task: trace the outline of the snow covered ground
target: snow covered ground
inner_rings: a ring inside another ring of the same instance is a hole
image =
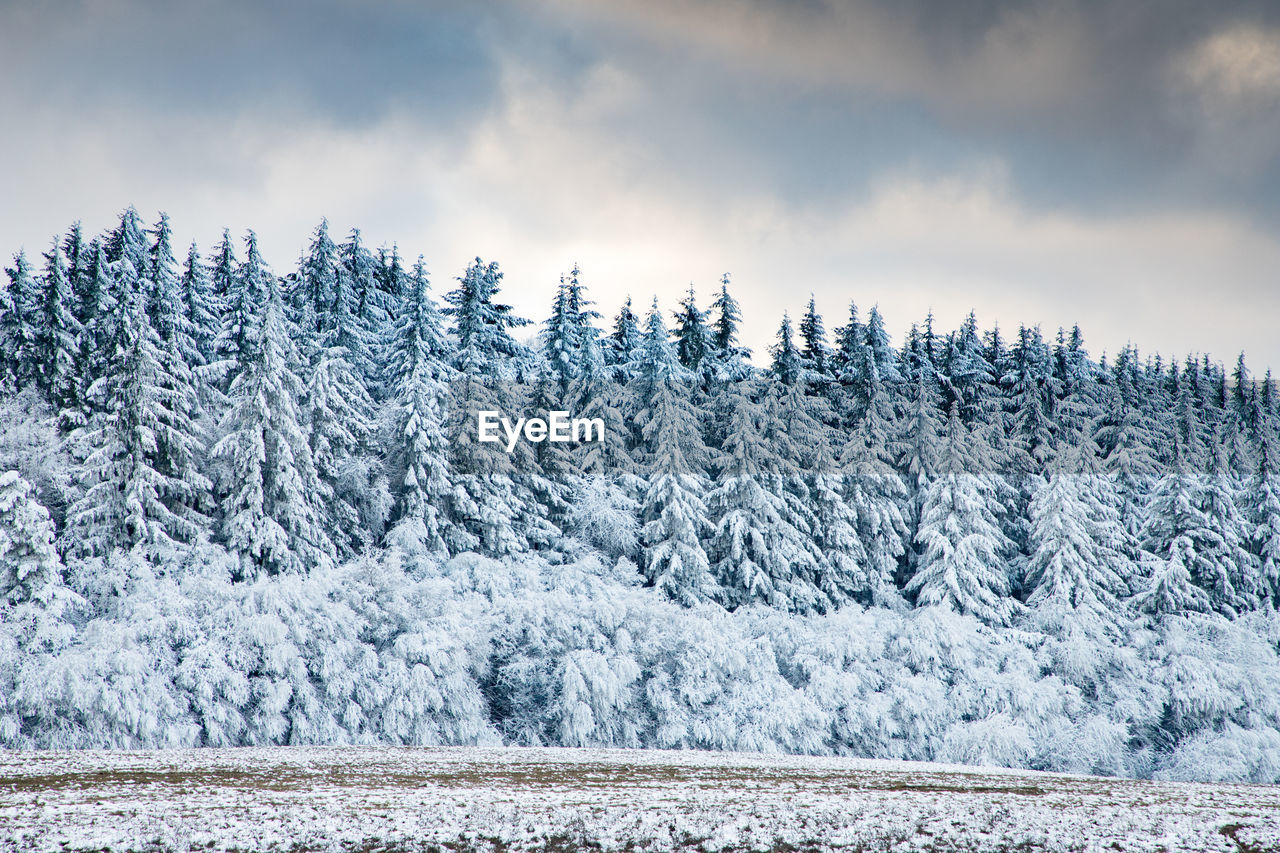
[[[723,753],[510,748],[364,748],[339,747],[119,752],[0,752],[0,851],[134,850],[343,851],[671,850],[967,850],[1280,851],[1280,787],[1159,783],[912,763]]]

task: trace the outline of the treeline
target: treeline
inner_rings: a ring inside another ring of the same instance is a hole
[[[1090,358],[1077,327],[1046,340],[1039,327],[981,330],[972,313],[957,331],[939,331],[929,316],[895,348],[877,309],[862,315],[854,305],[829,337],[812,298],[798,324],[784,317],[763,369],[737,341],[741,314],[726,274],[709,306],[700,307],[692,289],[669,319],[655,302],[640,315],[629,301],[604,325],[576,268],[561,280],[533,343],[521,343],[523,320],[501,301],[499,265],[476,259],[436,303],[422,258],[407,265],[396,248],[369,249],[356,229],[337,243],[322,221],[294,271],[278,276],[261,256],[252,232],[238,245],[227,232],[206,256],[193,244],[179,262],[166,215],[148,229],[130,208],[110,232],[90,239],[75,225],[36,262],[19,253],[0,297],[0,386],[16,436],[41,419],[56,436],[54,460],[10,454],[49,516],[60,574],[93,575],[124,554],[176,572],[193,545],[222,547],[234,560],[235,580],[306,572],[389,546],[409,555],[567,553],[586,547],[635,561],[647,583],[683,605],[709,601],[731,609],[754,602],[798,613],[826,613],[853,601],[896,608],[940,604],[998,626],[1027,617],[1047,629],[1070,623],[1107,633],[1134,614],[1215,612],[1228,616],[1275,605],[1280,594],[1280,465],[1275,384],[1250,378],[1242,356],[1231,374],[1205,356],[1165,362],[1127,347],[1109,361]],[[514,452],[475,439],[476,410],[545,417],[552,409],[605,420],[605,439],[576,445],[520,443]],[[1,591],[11,601],[32,598],[43,572],[9,569]]]
[[[1169,363],[1127,348],[1108,361],[1089,357],[1079,331],[980,330],[974,318],[944,334],[927,317],[895,348],[878,311],[849,309],[831,335],[812,300],[797,325],[783,318],[775,344],[755,362],[737,340],[741,314],[727,275],[708,304],[689,293],[673,313],[624,305],[608,320],[595,310],[577,268],[556,286],[546,319],[536,327],[502,302],[499,266],[478,260],[433,296],[425,264],[318,227],[296,269],[280,276],[262,259],[254,236],[176,255],[167,217],[147,229],[130,209],[110,232],[91,239],[74,226],[39,258],[15,257],[0,302],[0,747],[137,747],[307,743],[518,744],[767,750],[949,761],[1125,775],[1274,782],[1280,778],[1280,622],[1276,562],[1280,549],[1276,389],[1237,364],[1231,374],[1202,356]],[[475,413],[487,409],[517,419],[562,410],[606,423],[604,439],[583,443],[480,443]]]

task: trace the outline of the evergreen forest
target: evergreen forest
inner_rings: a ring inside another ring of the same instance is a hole
[[[292,269],[270,266],[253,232],[183,249],[163,213],[150,226],[130,207],[107,234],[88,235],[76,224],[37,255],[16,254],[0,284],[0,746],[13,748],[166,747],[333,743],[554,745],[776,751],[983,764],[1150,778],[1280,782],[1280,400],[1271,374],[1197,354],[1167,358],[1130,347],[1094,358],[1079,327],[984,328],[972,313],[953,331],[922,317],[895,343],[878,309],[849,302],[827,319],[812,297],[797,318],[782,316],[768,353],[750,353],[738,340],[743,315],[729,276],[675,304],[596,305],[577,266],[546,287],[546,317],[523,319],[504,300],[500,265],[479,258],[441,284],[418,259],[319,223]],[[603,439],[575,443],[478,441],[477,412],[529,418],[560,410],[605,423]]]

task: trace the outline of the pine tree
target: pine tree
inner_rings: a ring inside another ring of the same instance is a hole
[[[89,241],[85,239],[81,224],[78,220],[69,229],[60,246],[67,265],[67,275],[73,294],[79,294],[93,253],[93,249]],[[73,311],[78,309],[78,303],[73,307]]]
[[[5,269],[9,281],[3,304],[0,304],[0,343],[3,347],[4,369],[4,386],[11,390],[18,390],[36,381],[39,371],[37,355],[37,338],[39,326],[40,298],[39,290],[24,252],[19,252],[14,258],[14,266]]]
[[[1101,413],[1094,430],[1094,439],[1103,460],[1104,469],[1114,482],[1118,498],[1122,524],[1129,535],[1137,536],[1142,526],[1144,504],[1158,473],[1154,447],[1155,431],[1142,405],[1139,387],[1142,381],[1136,375],[1136,356],[1130,348],[1125,348],[1117,359],[1113,369],[1113,383],[1102,396],[1100,404]]]
[[[701,540],[709,525],[701,495],[705,492],[704,472],[705,454],[695,417],[688,406],[691,377],[681,364],[670,341],[655,299],[647,319],[646,333],[636,359],[632,395],[638,405],[637,420],[641,428],[648,487],[641,503],[641,519],[643,526],[644,568],[648,581],[668,597],[687,606],[717,599],[718,593]]]
[[[338,295],[338,271],[337,246],[329,235],[327,219],[322,219],[314,231],[306,253],[301,260],[299,272],[289,297],[299,327],[306,332],[318,332],[322,330],[324,321]]]
[[[210,279],[215,299],[224,311],[233,308],[233,295],[236,289],[236,271],[240,265],[235,256],[233,242],[229,229],[224,228],[221,240],[214,250],[209,267]]]
[[[677,355],[681,364],[696,376],[702,376],[703,361],[711,348],[711,334],[708,328],[706,314],[696,306],[694,289],[691,283],[687,297],[679,302],[680,310],[674,313],[676,324],[675,334]]]
[[[1240,352],[1232,378],[1230,400],[1230,410],[1234,420],[1242,430],[1251,430],[1254,426],[1253,420],[1254,408],[1253,402],[1256,392],[1252,379],[1246,366],[1244,353]]]
[[[1040,627],[1064,632],[1071,626],[1081,626],[1089,633],[1115,631],[1120,611],[1119,599],[1128,594],[1127,578],[1132,574],[1122,547],[1123,538],[1119,513],[1097,490],[1107,482],[1096,474],[1086,473],[1075,454],[1064,454],[1055,462],[1047,480],[1036,491],[1030,503],[1029,558],[1026,587],[1031,591],[1027,601]]]
[[[762,406],[740,390],[737,395],[716,486],[706,497],[706,506],[716,525],[708,545],[715,575],[723,589],[724,602],[731,607],[750,602],[763,602],[780,609],[803,612],[830,607],[830,599],[814,587],[820,568],[810,525],[799,519],[783,493],[786,462],[772,451],[761,422],[768,416]],[[835,590],[843,598],[845,590]]]
[[[207,268],[201,261],[197,245],[193,240],[188,252],[179,285],[182,296],[182,303],[186,311],[186,319],[198,358],[191,360],[192,368],[201,367],[208,364],[213,357],[214,350],[213,343],[219,331],[221,308],[214,294]]]
[[[494,302],[503,276],[496,262],[484,263],[478,256],[459,280],[459,286],[444,296],[450,306],[442,312],[453,320],[452,331],[458,343],[455,366],[462,373],[474,373],[508,381],[515,379],[520,373],[520,361],[527,357],[522,346],[511,337],[509,329],[527,325],[529,321],[512,314],[511,306]]]
[[[1005,374],[1009,366],[1008,360],[1009,356],[1004,340],[1001,335],[998,323],[983,335],[984,351],[984,356],[987,362],[992,365],[997,380]]]
[[[1005,560],[1013,545],[997,524],[997,491],[990,473],[973,452],[967,428],[961,423],[956,405],[952,407],[943,440],[938,478],[929,486],[915,539],[921,550],[915,572],[905,589],[915,595],[917,606],[945,605],[961,613],[969,613],[988,624],[998,626],[1009,625],[1018,604],[1010,595],[1009,581],[1005,571]]]
[[[1280,479],[1270,465],[1257,473],[1251,492],[1250,520],[1252,524],[1250,542],[1259,563],[1260,578],[1273,607],[1280,607]]]
[[[242,293],[261,290],[262,298],[236,331],[239,356],[228,391],[230,404],[219,425],[221,437],[211,452],[217,466],[217,483],[223,507],[222,538],[239,563],[238,576],[249,579],[263,574],[300,573],[330,565],[335,549],[324,530],[322,508],[331,495],[317,475],[297,402],[304,390],[297,373],[300,363],[278,285],[262,264],[251,234],[244,269],[237,276],[237,287]]]
[[[260,343],[261,330],[255,326],[274,282],[258,251],[256,236],[253,231],[249,231],[246,240],[246,259],[229,274],[226,267],[233,257],[226,232],[213,269],[215,290],[221,294],[224,287],[223,303],[225,307],[219,332],[213,343],[215,361],[211,366],[213,373],[221,378],[221,390],[226,392],[237,376],[248,365],[257,361],[260,355],[254,348]]]
[[[800,354],[794,344],[792,326],[789,315],[785,314],[779,329],[777,342],[770,348],[772,357],[771,371],[778,380],[787,385],[795,384],[801,378],[803,367]]]
[[[583,359],[588,347],[596,344],[599,334],[592,321],[601,315],[587,307],[592,304],[585,296],[585,288],[580,282],[580,268],[576,264],[567,278],[562,277],[550,318],[545,322],[542,337],[544,352],[562,391],[567,390],[570,384],[583,373]]]
[[[0,474],[0,605],[24,602],[47,602],[52,586],[61,580],[62,562],[54,546],[54,526],[47,510],[37,500],[32,485],[12,470]]]
[[[370,390],[376,402],[380,404],[395,398],[396,390],[388,384],[385,366],[395,345],[396,325],[412,288],[409,272],[405,270],[400,257],[398,245],[393,243],[389,250],[384,246],[379,248],[375,278],[376,284],[374,309],[371,314],[372,325],[376,338],[374,350],[375,370],[370,383]]]
[[[1053,376],[1051,354],[1042,339],[1038,328],[1031,329],[1020,327],[1017,343],[1010,352],[1008,367],[1001,377],[1001,385],[1006,389],[1010,434],[1017,443],[1021,459],[1020,466],[1024,473],[1039,473],[1051,455],[1054,444],[1054,402],[1058,384]]]
[[[373,255],[363,244],[360,230],[352,227],[346,240],[339,246],[338,253],[340,263],[352,281],[350,285],[355,292],[358,303],[363,307],[372,309],[379,300],[372,292],[380,290],[380,265]],[[371,314],[361,313],[362,319],[371,320]]]
[[[81,402],[81,411],[73,424],[82,427],[94,409],[94,401],[89,391],[93,384],[107,373],[109,345],[115,320],[118,315],[117,284],[101,243],[95,242],[90,249],[91,259],[83,279],[82,291],[77,294],[77,319],[80,324],[76,369],[78,389],[77,397]]]
[[[809,503],[812,514],[812,538],[819,564],[816,588],[834,605],[839,606],[851,600],[869,603],[884,603],[890,600],[878,576],[873,576],[874,567],[870,564],[868,551],[860,534],[858,511],[844,497],[847,486],[845,474],[823,442],[820,453],[816,456],[808,481]]]
[[[1183,461],[1194,471],[1204,470],[1208,462],[1209,452],[1208,429],[1201,416],[1199,382],[1197,378],[1198,367],[1192,362],[1190,372],[1179,374],[1175,363],[1171,372],[1170,384],[1174,400],[1174,407],[1172,424],[1173,440],[1182,455]]]
[[[347,359],[347,351],[340,345],[329,345],[340,337],[331,329],[313,354],[314,361],[306,371],[305,387],[300,408],[316,472],[330,498],[323,517],[326,533],[337,549],[338,556],[345,559],[371,544],[382,533],[375,529],[384,521],[377,506],[368,502],[378,492],[369,452],[374,431],[373,414],[374,405],[361,379]]]
[[[873,307],[870,312],[865,332],[866,345],[870,348],[880,379],[888,385],[898,382],[902,378],[898,370],[896,356],[877,305]]]
[[[832,373],[842,383],[851,384],[855,372],[863,360],[863,351],[867,343],[867,329],[858,319],[858,306],[851,301],[849,305],[849,321],[836,329],[836,345],[831,354],[831,365]]]
[[[799,325],[799,333],[803,343],[800,355],[805,369],[815,376],[826,376],[830,371],[830,353],[822,316],[817,313],[815,300],[812,293],[805,312]]]
[[[575,339],[575,324],[569,313],[567,286],[562,275],[553,303],[551,315],[543,324],[542,343],[545,356],[557,380],[564,389],[572,379],[576,367],[578,343]]]
[[[632,302],[629,296],[615,318],[613,330],[609,336],[605,353],[606,363],[615,368],[616,381],[624,383],[631,378],[626,372],[627,368],[632,362],[642,339],[638,320],[632,309]]]
[[[401,309],[405,300],[412,298],[413,284],[410,273],[406,271],[400,257],[398,245],[393,243],[389,250],[384,246],[379,249],[378,287],[394,304],[394,309],[391,313],[393,319],[398,320]]]
[[[791,582],[797,596],[802,596],[796,610],[826,610],[833,604],[825,590],[835,591],[837,603],[845,600],[849,591],[845,580],[813,545],[821,538],[815,512],[822,509],[830,519],[837,508],[813,495],[814,475],[825,467],[831,455],[827,425],[835,420],[825,397],[809,394],[807,381],[803,377],[793,385],[767,381],[762,403],[761,431],[772,454],[780,463],[769,470],[767,480],[770,491],[781,499],[784,526],[781,551],[791,554]]]
[[[320,317],[320,325],[329,347],[342,347],[346,360],[354,374],[364,386],[367,394],[377,394],[380,385],[376,362],[378,346],[385,334],[384,326],[390,320],[378,282],[378,264],[362,243],[359,230],[353,227],[346,241],[338,247],[338,265],[333,299],[327,309]]]
[[[327,221],[321,220],[290,295],[294,318],[309,333],[302,336],[300,355],[304,363],[305,393],[300,405],[316,472],[331,498],[324,514],[325,531],[342,559],[355,554],[381,537],[390,499],[370,450],[374,433],[372,387],[382,385],[381,375],[374,382],[374,356],[383,346],[361,313],[362,294],[373,290],[376,270],[373,260],[359,244],[359,232],[354,230],[348,243],[339,250],[328,236]]]
[[[860,352],[861,365],[856,369],[862,416],[839,455],[847,502],[856,514],[858,535],[866,552],[866,592],[873,603],[892,606],[898,605],[901,599],[894,585],[901,559],[906,552],[908,532],[903,510],[908,500],[908,491],[894,464],[901,450],[899,443],[891,437],[896,421],[892,400],[881,380],[870,347],[864,347]],[[921,459],[918,472],[933,462]],[[924,429],[932,429],[930,420]]]
[[[147,242],[142,222],[136,209],[130,206],[121,215],[118,225],[109,233],[105,246],[107,260],[115,265],[126,259],[138,276],[138,282],[140,286],[150,270],[150,261]]]
[[[81,466],[80,477],[87,489],[68,513],[67,541],[78,553],[100,557],[116,549],[141,549],[152,558],[168,553],[177,543],[192,542],[199,537],[203,519],[196,510],[204,482],[191,463],[197,453],[198,435],[182,400],[174,391],[160,339],[148,316],[146,290],[127,255],[114,265],[120,296],[108,340],[107,371],[88,388],[95,412],[81,431],[80,443],[92,449]]]
[[[1170,370],[1167,374],[1160,356],[1156,355],[1135,366],[1133,370],[1136,376],[1135,386],[1139,394],[1139,403],[1146,420],[1152,426],[1153,448],[1153,459],[1158,468],[1165,468],[1173,462],[1172,451],[1177,433],[1174,422],[1174,414],[1178,373],[1176,363],[1171,363]]]
[[[923,374],[918,374],[910,381],[909,396],[904,407],[903,415],[899,422],[899,434],[897,442],[900,452],[898,467],[902,473],[910,498],[908,504],[908,525],[913,531],[919,523],[921,510],[928,490],[938,476],[941,423],[937,383]]]
[[[1154,616],[1169,615],[1184,615],[1194,612],[1210,612],[1213,608],[1208,594],[1192,581],[1187,565],[1196,561],[1194,544],[1188,537],[1179,536],[1171,540],[1165,558],[1156,560],[1146,587],[1133,597],[1132,604],[1140,611]]]
[[[953,400],[960,404],[960,414],[965,423],[972,426],[993,419],[993,407],[999,404],[993,399],[995,380],[994,368],[987,360],[977,328],[976,316],[971,311],[961,329],[949,346],[945,369],[946,383],[951,399],[946,401],[948,405]]]
[[[444,296],[450,306],[442,312],[452,318],[452,332],[457,344],[453,363],[460,377],[453,384],[448,431],[452,439],[450,458],[454,485],[448,516],[458,532],[456,541],[448,543],[452,552],[478,547],[490,555],[501,556],[522,551],[529,546],[528,534],[546,539],[545,511],[530,494],[522,491],[515,478],[519,471],[501,444],[478,442],[477,421],[479,411],[497,411],[516,414],[522,403],[512,382],[535,375],[534,361],[524,347],[512,338],[509,330],[530,322],[512,314],[511,306],[495,302],[503,276],[495,262],[486,264],[478,257],[458,280],[459,286]]]
[[[1277,414],[1275,383],[1270,369],[1268,369],[1254,399],[1256,413],[1251,420],[1256,425],[1255,429],[1261,429],[1266,418],[1275,418]]]
[[[562,515],[565,485],[575,470],[571,450],[558,442],[542,441],[528,448],[532,456],[532,466],[517,466],[518,475],[523,479],[532,475],[531,484],[554,515]],[[553,371],[549,368],[539,372],[538,376],[528,388],[523,400],[522,415],[527,419],[549,420],[551,411],[567,411],[568,388],[563,390],[553,376]]]
[[[736,386],[743,381],[753,379],[758,371],[749,362],[751,352],[748,348],[740,346],[738,341],[741,312],[739,304],[728,292],[730,277],[726,272],[722,277],[720,291],[713,302],[708,315],[709,343],[702,373],[706,381],[706,440],[709,446],[718,447],[722,446],[736,401]]]
[[[72,309],[73,299],[70,282],[60,247],[55,239],[51,250],[44,255],[46,263],[40,296],[39,310],[32,343],[37,383],[59,414],[60,421],[66,429],[79,422],[80,404],[76,372],[77,352],[77,340],[80,330]]]
[[[448,465],[448,441],[444,431],[446,402],[448,397],[449,357],[442,318],[429,295],[428,276],[421,256],[407,278],[408,292],[403,294],[404,309],[398,318],[388,373],[390,387],[397,391],[385,441],[395,500],[388,540],[406,550],[447,552],[447,502],[451,488]]]
[[[921,356],[935,372],[940,364],[943,355],[939,337],[935,334],[934,323],[934,316],[931,308],[926,317],[923,333],[921,339]]]
[[[149,250],[148,317],[159,340],[159,359],[161,371],[156,382],[166,403],[159,414],[159,428],[156,434],[158,469],[172,481],[183,484],[179,491],[165,496],[166,503],[178,516],[194,512],[203,504],[212,486],[200,470],[206,448],[205,413],[203,403],[210,396],[194,368],[204,363],[190,319],[190,308],[184,298],[184,289],[177,272],[177,263],[171,251],[171,233],[167,214],[161,213],[160,220],[151,232],[154,238]]]
[[[1103,416],[1107,389],[1100,383],[1101,369],[1092,362],[1084,345],[1083,334],[1078,326],[1074,326],[1066,336],[1060,328],[1054,357],[1059,399],[1057,406],[1059,445],[1066,447],[1090,444],[1094,453],[1099,454],[1101,449],[1093,444],[1093,437]]]
[[[186,303],[184,286],[179,277],[176,260],[172,252],[171,243],[172,236],[167,215],[162,212],[160,220],[151,232],[154,238],[149,250],[148,284],[150,289],[147,295],[149,319],[167,349],[172,349],[172,357],[183,362],[182,368],[189,373],[191,367],[203,362],[191,318],[191,309]]]
[[[749,349],[740,346],[738,341],[741,312],[739,304],[728,292],[730,275],[726,273],[722,276],[720,292],[710,307],[715,317],[710,327],[711,336],[710,347],[715,360],[714,375],[718,382],[736,382],[748,378],[752,373],[749,361],[751,353]]]
[[[172,249],[172,229],[167,214],[161,211],[159,221],[148,233],[152,238],[148,248],[147,265],[143,271],[149,317],[152,324],[164,340],[182,334],[190,342],[190,329],[186,325],[186,308],[182,301],[181,289],[178,284],[177,262]],[[188,347],[188,352],[194,353],[194,345]]]
[[[600,338],[600,330],[593,323],[603,315],[588,306],[596,304],[586,296],[586,287],[581,281],[581,273],[576,263],[571,272],[567,287],[569,312],[574,321],[577,344],[577,357],[578,365],[574,375],[581,375],[585,368],[583,362],[588,352],[593,346],[598,350]]]
[[[1247,605],[1249,590],[1239,588],[1242,579],[1252,577],[1248,556],[1241,547],[1239,519],[1232,510],[1222,505],[1221,496],[1213,495],[1204,477],[1193,473],[1186,461],[1179,442],[1175,440],[1173,463],[1157,483],[1149,504],[1145,523],[1141,532],[1143,548],[1164,562],[1174,581],[1179,578],[1178,569],[1189,573],[1189,577],[1208,594],[1208,602],[1213,608],[1231,616]]]
[[[712,326],[712,346],[722,353],[738,352],[744,357],[750,353],[737,350],[737,329],[742,322],[742,309],[728,291],[728,272],[721,277],[721,290],[712,303],[712,311],[717,315]]]
[[[714,572],[726,598],[734,605],[749,601],[775,601],[786,594],[775,591],[775,571],[766,535],[783,524],[776,506],[776,496],[768,494],[759,482],[759,459],[765,451],[757,422],[759,418],[758,406],[739,390],[724,450],[725,458],[716,488],[708,494],[707,508],[717,523],[709,545]],[[776,579],[785,584],[790,581],[789,572]]]
[[[468,360],[470,369],[457,371],[447,406],[446,433],[450,438],[448,459],[453,485],[448,504],[448,535],[445,543],[451,553],[476,550],[501,557],[522,550],[526,545],[517,532],[517,509],[513,504],[514,485],[511,478],[516,468],[500,443],[482,443],[478,441],[478,412],[483,411],[513,412],[513,402],[506,393],[511,388],[483,374]],[[454,353],[454,364],[463,363],[460,354]],[[502,363],[494,363],[494,370],[504,369]]]
[[[573,462],[570,449],[557,443],[545,442],[531,444],[520,442],[514,450],[510,488],[513,496],[509,499],[514,512],[515,527],[523,548],[538,550],[557,547],[561,534],[559,524],[563,522],[572,485]],[[515,390],[524,392],[513,395],[513,409],[527,418],[547,418],[550,411],[564,409],[564,404],[556,383],[549,378],[549,371],[544,366],[534,369],[535,380]]]
[[[1214,430],[1209,449],[1208,469],[1201,485],[1199,501],[1209,525],[1222,545],[1209,558],[1222,561],[1237,599],[1229,603],[1236,611],[1255,609],[1270,597],[1263,580],[1257,559],[1247,548],[1253,532],[1248,520],[1238,507],[1237,498],[1244,489],[1243,476],[1249,473],[1230,460],[1228,448],[1220,433],[1224,427],[1218,426]]]
[[[907,333],[898,356],[898,361],[903,377],[910,382],[915,382],[922,378],[934,378],[933,366],[925,354],[923,347],[918,323],[913,323]]]
[[[604,422],[604,435],[598,440],[580,443],[575,452],[581,474],[594,477],[608,476],[635,485],[635,468],[627,444],[629,429],[622,412],[625,402],[624,386],[614,381],[612,373],[606,366],[601,342],[593,336],[587,340],[581,360],[582,370],[580,375],[569,388],[568,397],[579,417],[590,419],[598,418]]]

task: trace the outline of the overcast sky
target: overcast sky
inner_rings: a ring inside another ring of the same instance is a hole
[[[358,225],[372,244],[397,243],[405,255],[424,254],[439,294],[476,254],[502,264],[509,298],[527,316],[543,320],[560,274],[577,262],[602,313],[611,318],[627,293],[643,306],[656,294],[668,310],[691,282],[706,301],[726,271],[744,308],[746,342],[761,351],[771,341],[782,311],[799,314],[812,291],[833,329],[854,299],[864,311],[878,302],[896,339],[931,308],[946,329],[974,308],[982,325],[1040,324],[1048,334],[1078,321],[1095,356],[1132,341],[1145,352],[1205,352],[1229,364],[1242,348],[1257,371],[1280,360],[1280,3],[1131,0],[1043,3],[795,0],[542,0],[476,3],[244,2],[170,3],[0,0],[0,250],[37,252],[76,218],[96,232],[132,203],[149,223],[167,210],[180,240],[212,245],[224,226],[255,229],[276,271],[290,270],[322,215],[338,233]]]

